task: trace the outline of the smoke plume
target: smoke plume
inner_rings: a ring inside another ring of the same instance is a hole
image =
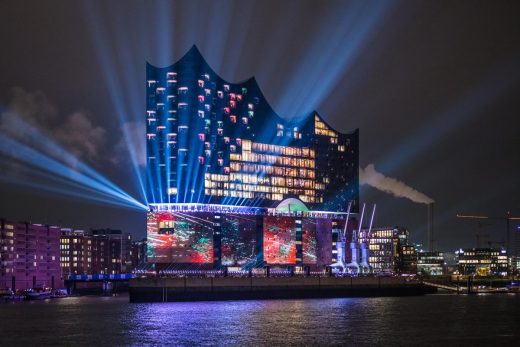
[[[359,172],[359,177],[360,185],[366,184],[379,190],[393,195],[396,197],[401,197],[406,198],[416,203],[429,204],[434,202],[434,200],[422,193],[410,187],[403,182],[391,177],[387,177],[376,171],[374,164],[368,164],[365,169],[360,167]]]

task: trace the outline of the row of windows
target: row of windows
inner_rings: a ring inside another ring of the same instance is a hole
[[[261,164],[251,164],[239,162],[233,162],[233,160],[230,164],[231,171],[233,172],[256,173],[262,175],[272,175],[290,177],[296,177],[314,179],[315,177],[315,172],[313,169],[291,168],[287,168]]]
[[[304,168],[315,168],[315,161],[312,159],[305,159],[282,156],[264,154],[260,154],[249,152],[245,152],[243,151],[241,155],[232,153],[230,155],[230,159],[233,161],[239,161],[259,163],[264,163],[272,165],[297,167]]]
[[[305,157],[310,158],[315,158],[315,150],[308,148],[304,148],[283,146],[268,144],[252,142],[248,140],[242,140],[242,151],[249,151],[258,152],[279,154],[289,156]]]

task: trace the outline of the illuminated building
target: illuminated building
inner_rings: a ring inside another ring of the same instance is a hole
[[[72,274],[86,274],[91,273],[92,253],[92,241],[85,234],[83,230],[75,230],[67,228],[61,229],[60,244],[60,261],[63,277],[65,278]]]
[[[470,249],[458,250],[458,265],[459,273],[463,275],[476,275],[480,276],[499,275],[506,275],[508,272],[508,260],[506,251],[504,249],[482,248],[474,248]]]
[[[62,286],[61,275],[61,271],[59,261],[59,239],[60,229],[57,227],[38,224],[26,223],[14,223],[1,219],[0,244],[0,288],[24,289],[38,287],[49,287],[58,288]]]
[[[278,116],[267,103],[254,78],[238,84],[230,83],[219,77],[208,65],[195,46],[180,60],[170,67],[158,68],[148,64],[146,89],[147,93],[147,156],[148,200],[149,204],[168,203],[195,203],[271,207],[287,198],[298,198],[314,210],[345,211],[348,201],[354,201],[353,212],[357,212],[358,188],[358,132],[343,134],[333,129],[315,111],[300,121],[289,122]]]
[[[393,240],[396,240],[397,230],[393,228],[376,228],[371,230],[368,244],[369,252],[369,264],[374,273],[394,273],[396,266],[397,247]]]
[[[131,235],[118,230],[104,229],[93,230],[86,232],[82,230],[62,229],[60,239],[60,247],[61,253],[60,262],[64,277],[75,274],[79,275],[104,274],[113,274],[128,273],[132,271],[132,246]]]
[[[326,266],[332,261],[332,226],[343,224],[348,203],[352,202],[351,215],[358,212],[358,131],[348,134],[336,131],[314,112],[296,121],[287,121],[276,114],[267,102],[254,78],[241,83],[231,83],[224,80],[212,70],[194,45],[177,63],[160,69],[147,63],[146,84],[147,197],[150,209],[147,219],[148,255],[150,263],[166,264],[163,269],[181,268],[181,264],[192,264],[209,268],[222,266],[247,268],[267,265]]]
[[[442,275],[444,272],[444,256],[442,252],[433,251],[435,252],[417,252],[417,270],[418,274],[437,275]]]

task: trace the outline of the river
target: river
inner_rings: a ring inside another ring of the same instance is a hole
[[[152,345],[197,346],[203,345],[270,346],[290,345],[297,346],[327,346],[331,345],[372,346],[380,345],[393,346],[433,346],[518,345],[520,338],[520,295],[508,294],[480,295],[436,295],[411,297],[351,298],[299,300],[269,300],[136,304],[129,304],[127,296],[113,297],[74,297],[41,301],[0,304],[0,346],[27,345],[79,345],[100,346],[133,345],[137,346]]]

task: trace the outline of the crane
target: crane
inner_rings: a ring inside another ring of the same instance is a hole
[[[477,215],[457,214],[456,217],[462,219],[485,220],[499,220],[506,221],[506,249],[509,255],[513,255],[510,242],[510,220],[520,220],[520,217],[515,217],[510,215],[512,214],[508,210],[504,216],[497,216]]]

